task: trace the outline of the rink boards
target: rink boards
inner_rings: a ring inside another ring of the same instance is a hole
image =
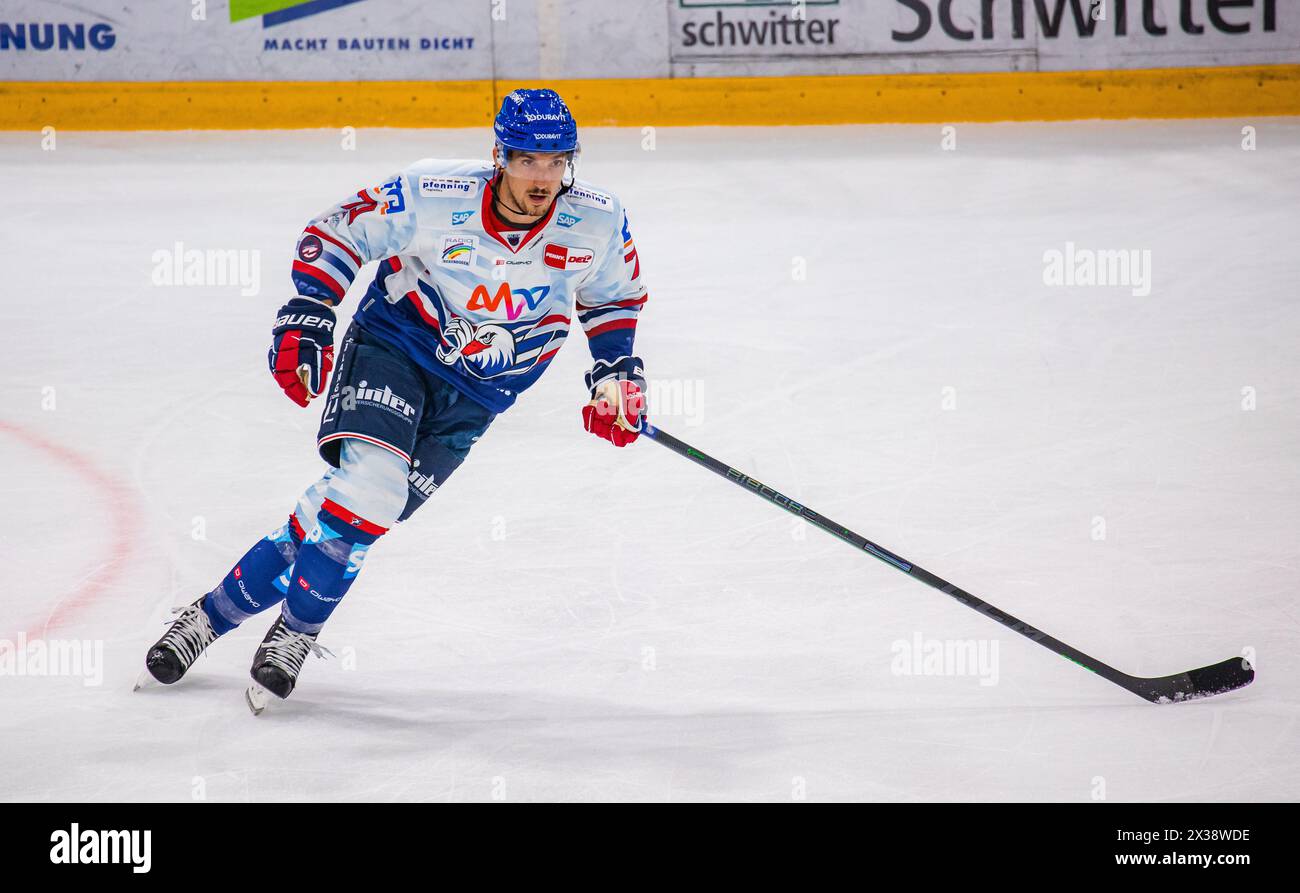
[[[549,80],[562,92],[583,124],[617,126],[696,125],[773,125],[1260,116],[1300,114],[1300,64],[1201,68],[1133,69],[1075,72],[998,72],[885,75]],[[466,127],[488,125],[502,95],[527,82],[491,81],[416,82],[412,81],[323,82],[226,81],[222,82],[11,82],[0,85],[0,129],[153,130],[355,127]]]

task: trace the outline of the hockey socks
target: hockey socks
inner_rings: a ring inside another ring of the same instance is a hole
[[[286,585],[285,572],[294,564],[303,540],[303,533],[296,517],[291,515],[286,524],[254,545],[203,600],[203,608],[217,634],[222,635],[256,614],[279,603],[284,597]]]
[[[327,498],[323,502],[315,525],[299,549],[296,561],[290,572],[283,613],[286,625],[295,632],[317,634],[334,609],[344,596],[362,567],[368,549],[387,529],[366,520]]]

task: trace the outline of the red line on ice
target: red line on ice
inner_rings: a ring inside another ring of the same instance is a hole
[[[96,467],[93,461],[79,453],[11,422],[0,419],[0,433],[6,434],[75,473],[93,490],[104,496],[112,511],[112,520],[106,527],[111,532],[106,553],[95,563],[96,569],[71,593],[58,599],[56,607],[46,620],[29,628],[25,633],[28,640],[43,637],[51,630],[68,622],[108,587],[118,569],[129,561],[135,548],[132,536],[135,526],[135,496],[129,488]]]

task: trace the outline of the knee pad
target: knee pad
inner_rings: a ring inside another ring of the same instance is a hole
[[[329,475],[323,498],[344,507],[354,514],[377,526],[389,528],[400,518],[407,503],[407,480],[409,469],[407,462],[388,449],[354,439],[346,439],[341,447],[339,467]]]
[[[310,530],[323,503],[330,482],[337,469],[332,467],[327,470],[324,476],[309,486],[299,498],[290,517],[290,523],[298,540],[302,540]]]
[[[427,437],[417,443],[408,477],[409,484],[404,508],[397,520],[404,521],[423,505],[437,488],[442,485],[464,460],[464,455],[455,452],[435,438]]]

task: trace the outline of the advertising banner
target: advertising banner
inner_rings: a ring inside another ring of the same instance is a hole
[[[18,81],[193,81],[484,80],[493,78],[489,0],[171,0],[167,3],[120,0],[8,0],[0,6],[0,79]]]
[[[7,0],[0,8],[0,79],[11,81],[460,81],[547,78],[673,78],[795,75],[1083,70],[1257,65],[1300,62],[1300,3],[1293,0],[173,0],[145,3],[122,0]]]
[[[958,71],[1074,70],[1271,64],[1300,62],[1300,4],[1279,0],[672,0],[669,46],[674,77],[729,75],[922,73]]]

